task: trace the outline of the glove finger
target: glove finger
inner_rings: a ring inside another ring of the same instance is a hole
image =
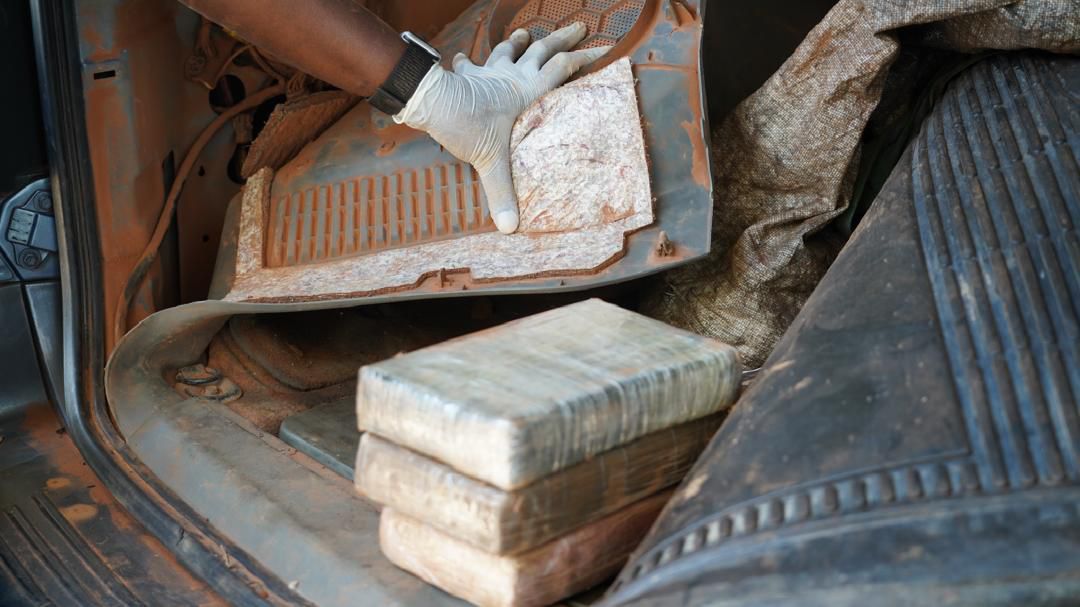
[[[514,31],[505,41],[499,43],[492,51],[484,66],[491,66],[500,61],[504,61],[515,62],[528,45],[530,38],[529,31],[519,28]]]
[[[465,54],[459,52],[453,57],[452,66],[453,71],[458,74],[462,74],[467,69],[475,66]]]
[[[519,220],[518,206],[513,184],[509,157],[503,157],[479,174],[487,200],[489,212],[497,228],[504,234],[512,233],[517,229]]]
[[[569,50],[584,38],[587,32],[586,26],[579,21],[553,32],[544,38],[533,42],[524,53],[518,63],[520,65],[524,64],[538,70],[553,56],[558,53]]]
[[[570,52],[562,52],[555,55],[541,68],[539,76],[545,92],[553,89],[561,85],[582,67],[591,63],[605,54],[613,47],[606,46]]]

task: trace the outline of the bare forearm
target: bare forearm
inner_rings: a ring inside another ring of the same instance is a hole
[[[385,80],[404,53],[405,45],[396,32],[368,10],[349,0],[187,0],[180,0],[192,9],[272,54],[279,60],[343,89],[362,96],[370,96]]]

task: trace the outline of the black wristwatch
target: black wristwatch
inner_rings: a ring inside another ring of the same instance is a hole
[[[372,106],[390,115],[396,114],[402,110],[432,66],[441,60],[440,53],[420,38],[409,31],[405,31],[400,36],[406,43],[406,51],[386,80],[368,100]]]

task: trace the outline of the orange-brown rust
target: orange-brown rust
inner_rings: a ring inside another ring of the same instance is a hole
[[[797,79],[801,79],[807,77],[809,72],[815,65],[819,65],[821,58],[827,54],[832,43],[834,35],[833,30],[827,29],[814,29],[808,37],[807,41],[813,41],[813,45],[809,52],[803,54],[800,62],[791,66],[785,65],[780,70],[788,70],[792,78]]]
[[[121,507],[83,459],[51,409],[46,404],[29,408],[19,427],[30,446],[47,461],[54,471],[51,476],[43,481],[39,490],[44,499],[56,506],[59,513],[81,534],[87,525],[105,516],[117,531],[130,533],[154,556],[156,572],[169,571],[170,581],[190,588],[201,596],[202,604],[211,607],[225,606],[224,602],[211,593],[207,587],[188,573],[163,544],[143,531],[140,525]],[[116,563],[115,555],[103,553],[100,546],[88,541],[86,546],[96,554],[102,563]]]
[[[650,63],[636,66],[636,69],[661,70],[676,70],[686,73],[687,97],[693,121],[684,121],[680,125],[686,133],[692,147],[691,172],[694,182],[699,186],[708,187],[711,179],[708,151],[705,144],[704,136],[705,114],[701,102],[702,95],[701,88],[702,84],[697,76],[699,44],[687,45],[686,51],[688,54],[684,63],[669,64],[661,63]],[[696,27],[699,35],[703,27],[699,15],[694,13],[682,0],[662,0],[666,6],[653,6],[654,10],[646,14],[651,19],[647,30],[653,35],[660,35],[659,30],[665,22],[677,29]],[[650,62],[654,55],[649,54]]]
[[[683,0],[669,0],[670,6],[673,13],[678,28],[684,27],[693,23],[697,20],[693,11],[687,6]]]
[[[638,21],[626,36],[604,57],[579,72],[576,78],[599,71],[619,57],[630,55],[651,37],[667,35],[670,27],[678,31],[697,27],[699,37],[703,26],[699,14],[695,13],[683,0],[648,0]],[[699,44],[693,44],[686,47],[686,61],[682,63],[656,63],[657,60],[677,60],[677,58],[658,57],[654,50],[646,54],[647,62],[635,64],[633,68],[636,74],[641,70],[675,70],[686,74],[687,97],[693,122],[701,125],[695,129],[693,123],[687,122],[681,125],[689,137],[692,149],[691,165],[692,177],[697,185],[708,187],[710,182],[709,159],[703,135],[705,114],[701,102],[701,83],[697,75]],[[643,129],[648,133],[651,127],[643,117]]]
[[[703,187],[708,187],[710,178],[708,153],[705,147],[703,138],[701,133],[702,129],[701,123],[693,124],[688,121],[683,121],[680,125],[685,132],[692,145],[691,168],[691,172],[695,183]]]
[[[580,49],[614,45],[632,30],[646,4],[645,0],[596,0],[587,4],[567,2],[562,0],[528,0],[498,34],[491,37],[507,38],[514,29],[523,28],[530,32],[534,38],[544,37],[554,30],[578,22],[586,25],[586,34],[576,48]]]
[[[99,15],[85,20],[80,32],[84,43],[89,43],[86,60],[90,70],[115,69],[115,77],[104,79],[85,78],[86,122],[104,266],[104,294],[107,318],[114,317],[116,302],[126,278],[153,230],[165,193],[163,164],[170,151],[179,156],[194,135],[190,117],[209,114],[204,90],[182,79],[182,60],[189,47],[176,32],[177,4],[174,0],[126,1],[116,6],[111,41],[93,27],[108,18]],[[134,323],[158,307],[172,303],[176,296],[169,281],[163,280],[163,269],[159,261],[152,270],[129,320]],[[107,336],[107,349],[113,348],[112,335]],[[178,66],[174,73],[162,66]]]
[[[347,385],[331,387],[311,392],[301,392],[293,390],[281,383],[247,357],[237,345],[228,330],[222,330],[209,347],[209,365],[220,371],[243,389],[243,396],[225,405],[263,432],[277,433],[281,423],[286,417],[307,410],[316,405],[341,399],[351,393],[351,387]],[[276,351],[268,350],[262,353],[273,357]],[[288,360],[278,354],[278,358]]]
[[[74,504],[72,505],[63,507],[59,509],[60,513],[71,523],[76,524],[86,522],[98,516],[99,510],[95,505],[89,504]]]
[[[429,40],[437,34],[445,24],[454,19],[472,4],[475,0],[442,0],[438,2],[427,0],[402,1],[398,0],[367,0],[363,3],[370,10],[397,30],[407,30]]]

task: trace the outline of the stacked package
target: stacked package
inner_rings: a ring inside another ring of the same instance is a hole
[[[361,368],[357,408],[361,439],[355,474],[358,490],[383,506],[380,523],[380,547],[391,562],[452,594],[483,606],[522,606],[549,604],[608,579],[625,562],[720,423],[718,412],[732,404],[740,381],[740,366],[733,348],[674,328],[598,300],[588,300]]]

